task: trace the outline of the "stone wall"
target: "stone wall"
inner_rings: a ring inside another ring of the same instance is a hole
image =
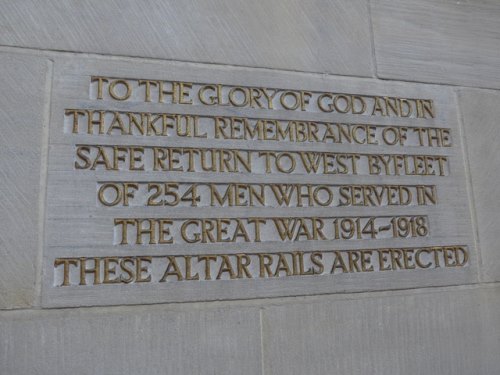
[[[182,1],[24,0],[0,2],[0,207],[3,214],[0,231],[0,374],[323,374],[496,374],[500,373],[500,260],[496,236],[500,219],[500,192],[497,171],[500,160],[495,151],[500,140],[500,23],[500,3],[495,0],[462,1],[326,0],[287,1],[195,0]],[[446,199],[455,205],[470,233],[473,268],[464,277],[408,281],[406,274],[384,287],[351,288],[348,282],[332,292],[260,295],[238,298],[238,291],[230,290],[219,301],[167,303],[152,290],[148,304],[109,297],[109,304],[90,295],[67,296],[55,303],[45,285],[47,246],[54,234],[49,224],[51,197],[47,182],[50,166],[55,165],[52,127],[60,125],[61,117],[52,111],[60,99],[60,73],[66,63],[78,71],[96,66],[97,73],[124,74],[135,67],[145,72],[187,68],[211,71],[229,81],[244,77],[283,77],[281,82],[336,82],[363,91],[363,87],[445,91],[458,125],[455,140],[463,150],[464,189]]]

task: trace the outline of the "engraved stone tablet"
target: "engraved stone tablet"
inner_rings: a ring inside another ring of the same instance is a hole
[[[476,257],[473,245],[463,160],[453,90],[440,86],[396,83],[240,68],[213,67],[191,64],[128,62],[100,59],[82,61],[70,58],[54,64],[47,198],[48,202],[44,260],[43,305],[48,306],[98,305],[235,299],[408,288],[470,283],[476,280]]]

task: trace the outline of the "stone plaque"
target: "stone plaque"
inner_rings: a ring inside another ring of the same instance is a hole
[[[255,69],[210,67],[195,64],[127,62],[116,59],[80,60],[69,58],[54,63],[50,135],[43,293],[44,306],[98,305],[236,299],[407,288],[472,283],[476,278],[476,259],[473,243],[454,91],[442,86],[387,82]]]

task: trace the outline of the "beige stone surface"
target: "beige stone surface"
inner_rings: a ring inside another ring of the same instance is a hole
[[[422,375],[431,374],[448,375],[497,375],[500,364],[498,354],[500,343],[500,286],[485,286],[441,288],[406,291],[232,302],[175,304],[169,305],[0,312],[0,373],[11,374],[125,374],[241,374],[327,374]]]
[[[500,251],[498,238],[500,219],[500,192],[499,175],[500,155],[497,150],[500,142],[500,129],[499,125],[500,111],[500,92],[485,90],[462,89],[458,92],[461,111],[463,118],[464,136],[469,162],[469,167],[473,199],[477,221],[478,245],[481,256],[481,273],[484,281],[500,281]]]
[[[451,84],[480,87],[500,88],[500,27],[498,21],[500,10],[500,2],[493,0],[467,1],[441,0],[443,1],[425,0],[414,1],[410,0],[397,1],[391,0],[371,0],[372,19],[374,36],[377,73],[379,77],[391,79]]]
[[[293,0],[289,1],[201,0],[175,1],[150,0],[138,2],[132,0],[118,1],[86,0],[77,2],[69,0],[23,0],[19,1],[2,1],[0,7],[0,45],[168,59],[320,72],[345,75],[372,76],[372,59],[367,0],[334,1],[316,0],[307,1]]]
[[[195,306],[175,310],[163,307],[144,306],[125,309],[96,310],[91,309],[68,311],[31,311],[0,313],[0,374],[29,375],[50,374],[54,375],[83,374],[131,375],[136,374],[150,375],[191,374],[235,374],[242,373],[252,375],[261,374],[261,347],[258,309],[253,308],[241,309],[209,309],[201,310]]]
[[[496,375],[500,366],[499,350],[500,346],[500,288],[494,287],[440,291],[424,290],[397,295],[357,297],[341,300],[325,297],[325,301],[318,303],[302,303],[265,308],[263,312],[264,373],[276,375],[328,374],[419,375],[435,374],[444,375]]]
[[[273,1],[217,0],[79,0],[0,0],[0,375],[206,375],[499,375],[500,369],[500,261],[498,241],[500,209],[499,142],[500,90],[500,2],[496,0],[291,0]],[[363,273],[268,279],[165,282],[78,286],[79,273],[72,273],[73,286],[61,287],[61,270],[53,271],[57,257],[199,254],[315,250],[446,245],[467,245],[472,257],[465,268]],[[356,177],[299,174],[267,176],[260,168],[254,174],[105,171],[74,171],[75,144],[112,144],[267,150],[434,154],[450,157],[450,174],[442,177],[388,176],[367,175],[365,169]],[[422,146],[337,145],[233,140],[125,137],[72,134],[63,110],[74,107],[201,115],[359,123],[384,127],[394,125],[451,128],[452,147],[439,149]],[[379,207],[248,207],[147,207],[142,204],[104,208],[95,200],[99,182],[137,180],[228,183],[437,184],[438,206]],[[282,242],[271,232],[259,243],[143,245],[118,246],[112,220],[117,217],[168,217],[172,219],[275,216],[429,215],[431,235],[416,239],[394,239]],[[289,112],[278,106],[273,110],[204,106],[195,98],[194,106],[142,101],[138,95],[118,104],[107,96],[98,102],[89,78],[93,75],[139,79],[182,80],[200,84],[215,83],[325,92],[434,99],[437,111],[434,119],[323,113],[317,110]]]
[[[35,296],[35,272],[38,254],[41,249],[39,242],[39,204],[41,188],[42,146],[45,123],[45,113],[47,113],[49,64],[48,59],[4,53],[0,53],[0,127],[0,209],[1,215],[0,240],[0,308],[15,308],[31,306]]]

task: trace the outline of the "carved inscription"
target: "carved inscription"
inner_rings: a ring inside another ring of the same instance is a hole
[[[413,248],[367,249],[344,251],[340,250],[304,252],[255,253],[185,255],[111,257],[75,258],[57,258],[54,266],[62,268],[59,282],[61,286],[97,284],[122,284],[155,282],[233,280],[237,279],[274,278],[293,276],[309,276],[331,274],[378,272],[404,270],[429,269],[463,267],[468,261],[468,251],[463,247],[455,246],[445,247]]]
[[[331,207],[364,206],[368,207],[430,205],[437,205],[437,191],[434,185],[345,185],[311,184],[265,183],[260,184],[242,183],[210,183],[198,182],[192,183],[169,181],[171,182],[121,182],[103,181],[97,183],[98,204],[109,207],[118,206],[161,206],[174,207],[179,206],[194,207]]]
[[[94,198],[96,215],[103,228],[92,246],[105,246],[112,253],[101,252],[96,256],[81,256],[77,252],[52,258],[52,288],[65,289],[107,285],[190,284],[282,279],[340,278],[344,275],[364,274],[366,284],[375,273],[450,272],[469,267],[471,259],[469,243],[450,240],[454,235],[453,222],[448,223],[449,233],[442,233],[440,220],[447,215],[441,212],[443,185],[449,186],[458,161],[449,150],[455,147],[455,132],[443,121],[435,121],[440,109],[431,97],[393,96],[306,89],[293,89],[213,82],[152,79],[94,75],[87,77],[88,98],[85,105],[68,105],[59,114],[58,132],[69,141],[67,146],[72,156],[57,161],[63,170],[92,179],[93,188],[87,188]],[[334,114],[334,120],[324,120]]]

